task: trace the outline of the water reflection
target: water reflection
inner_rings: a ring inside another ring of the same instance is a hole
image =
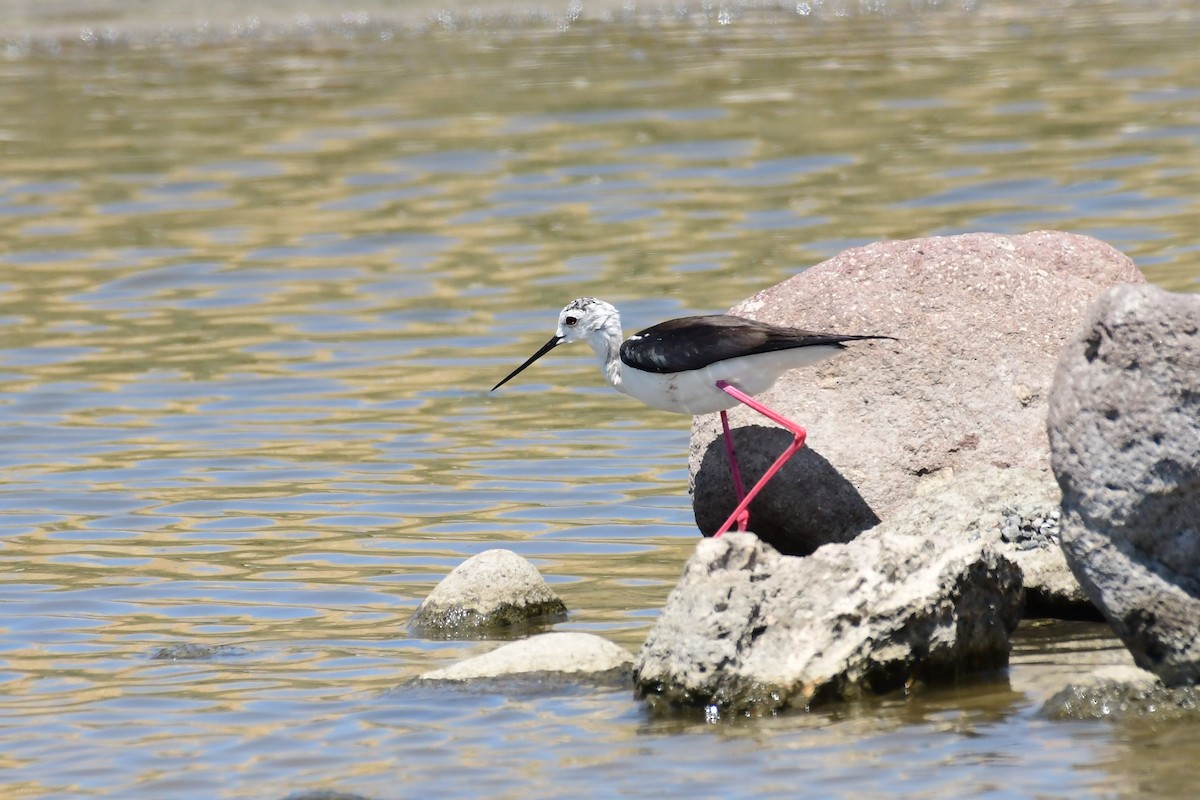
[[[418,672],[476,651],[478,644],[409,639],[404,624],[418,601],[448,569],[478,550],[505,545],[534,560],[573,610],[563,628],[599,632],[632,649],[641,641],[696,540],[687,490],[687,419],[645,409],[604,386],[588,353],[562,353],[500,397],[486,390],[546,336],[566,299],[592,293],[619,303],[630,331],[676,315],[717,310],[848,246],[879,238],[1056,227],[1097,235],[1132,254],[1160,286],[1195,291],[1196,148],[1195,21],[1184,8],[1095,4],[1061,20],[1009,3],[982,10],[879,15],[737,10],[724,26],[711,15],[573,20],[558,31],[559,15],[405,30],[384,22],[231,26],[141,37],[11,38],[0,66],[0,416],[1,704],[14,725],[0,728],[5,791],[15,796],[223,796],[259,782],[278,788],[341,784],[371,795],[447,791],[444,777],[466,769],[501,795],[593,794],[607,784],[634,796],[691,784],[728,797],[794,792],[798,773],[815,793],[962,795],[1003,784],[1016,794],[1084,793],[1108,786],[1113,758],[1137,760],[1152,736],[1115,746],[1106,730],[1043,725],[1031,711],[1064,669],[1019,650],[1011,676],[955,693],[767,721],[648,720],[628,693],[587,692],[521,697],[385,692]],[[148,656],[178,642],[243,646],[239,657],[166,663]],[[1112,640],[1091,638],[1080,649],[1107,657]]]

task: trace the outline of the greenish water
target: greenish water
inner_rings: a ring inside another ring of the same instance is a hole
[[[389,690],[483,646],[411,638],[404,624],[421,597],[456,563],[482,549],[504,545],[535,561],[573,611],[561,629],[594,631],[636,649],[696,542],[687,489],[687,420],[640,407],[603,386],[587,351],[562,352],[495,397],[485,391],[548,336],[564,301],[594,293],[622,306],[630,330],[678,314],[719,310],[849,246],[884,238],[1055,228],[1094,235],[1129,253],[1155,284],[1182,291],[1200,290],[1195,224],[1200,217],[1200,11],[1188,4],[588,4],[535,7],[366,3],[349,15],[333,4],[215,4],[199,16],[184,4],[0,3],[0,375],[0,787],[5,797],[267,797],[319,786],[379,797],[762,796],[1188,796],[1200,738],[1187,727],[1044,723],[1035,709],[1075,671],[1124,657],[1100,627],[1063,624],[1024,630],[1009,674],[958,689],[766,720],[653,719],[624,691],[577,690],[507,695]],[[245,654],[209,661],[154,661],[157,648],[182,643],[237,645]]]

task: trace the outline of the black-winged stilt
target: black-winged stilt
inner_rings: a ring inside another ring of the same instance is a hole
[[[575,299],[560,311],[557,331],[545,345],[491,389],[496,390],[558,345],[584,339],[598,356],[606,381],[616,389],[660,410],[692,415],[720,412],[732,477],[740,503],[714,536],[720,536],[736,523],[741,531],[748,527],[750,501],[805,443],[806,429],[750,397],[768,390],[785,371],[814,364],[845,349],[843,342],[895,338],[881,335],[841,335],[777,326],[730,315],[691,316],[669,320],[636,333],[623,342],[619,313],[613,305],[593,297]],[[745,491],[736,459],[726,411],[740,402],[794,433],[794,440],[749,492]]]

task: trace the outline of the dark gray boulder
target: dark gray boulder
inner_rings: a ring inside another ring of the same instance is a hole
[[[1083,326],[1062,353],[1050,398],[1048,422],[1053,468],[1063,493],[1062,543],[1066,559],[1084,589],[1131,652],[1138,665],[1155,673],[1169,686],[1200,683],[1200,296],[1169,293],[1150,286],[1121,286],[1098,297]]]
[[[802,555],[829,541],[847,541],[946,476],[984,465],[1050,471],[1045,426],[1046,400],[1060,350],[1077,329],[1094,296],[1114,284],[1145,281],[1130,259],[1097,239],[1059,232],[1039,232],[1018,236],[983,234],[883,242],[848,250],[736,305],[731,312],[774,323],[842,333],[892,335],[900,340],[852,343],[845,352],[812,368],[789,372],[761,400],[808,428],[808,444],[751,506],[751,529],[784,553]],[[718,528],[735,505],[717,414],[697,418],[693,428],[690,466],[696,523],[707,536]],[[791,438],[746,408],[731,411],[740,462],[748,479],[761,475]]]

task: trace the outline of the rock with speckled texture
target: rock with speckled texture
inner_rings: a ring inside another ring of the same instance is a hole
[[[1023,602],[1020,569],[994,549],[995,533],[945,540],[884,525],[846,544],[830,544],[805,557],[783,556],[750,533],[733,533],[700,542],[637,657],[633,676],[638,692],[655,707],[702,706],[732,713],[765,713],[898,689],[915,681],[952,681],[968,672],[1005,667]]]
[[[979,466],[1023,467],[1049,473],[1049,451],[1045,427],[1046,399],[1061,347],[1075,332],[1094,297],[1115,284],[1145,282],[1132,260],[1097,239],[1054,231],[1012,236],[985,233],[878,243],[846,251],[736,305],[730,312],[773,323],[847,334],[886,334],[900,340],[851,343],[845,352],[814,367],[788,372],[761,400],[808,428],[808,444],[751,505],[751,530],[785,553],[803,555],[830,541],[846,541],[879,522],[913,496],[956,473]],[[710,536],[730,512],[735,502],[717,415],[696,418],[692,436],[691,470],[695,516],[701,531]],[[746,408],[730,411],[741,466],[748,479],[761,474],[792,437]]]
[[[942,485],[915,498],[892,514],[886,524],[943,541],[986,534],[995,536],[994,547],[1021,569],[1026,599],[1025,616],[1076,619],[1099,619],[1099,612],[1083,591],[1067,564],[1060,545],[1061,493],[1053,475],[1027,468],[982,466],[955,476]]]
[[[1125,286],[1112,289],[1097,300],[1084,323],[1063,352],[1051,394],[1048,427],[1055,473],[1063,493],[1062,542],[1067,561],[1083,587],[1141,667],[1155,672],[1168,687],[1200,683],[1200,295],[1176,294],[1149,286]]]

